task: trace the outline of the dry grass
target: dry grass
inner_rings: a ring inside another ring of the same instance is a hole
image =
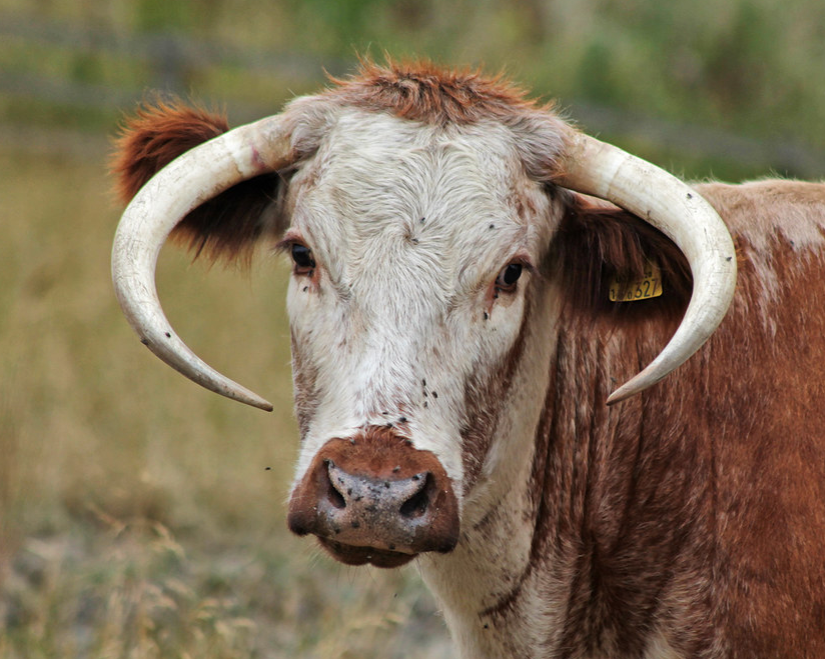
[[[269,415],[221,398],[187,382],[143,349],[117,310],[109,279],[109,248],[118,213],[109,200],[99,139],[48,155],[20,147],[0,149],[0,209],[4,231],[0,246],[0,551],[0,658],[73,657],[435,657],[448,655],[444,626],[415,572],[344,569],[320,554],[309,541],[293,538],[285,531],[284,504],[296,450],[283,297],[284,267],[264,253],[250,275],[202,267],[173,252],[163,254],[158,275],[160,293],[172,322],[197,352],[232,377],[271,398],[277,411]]]

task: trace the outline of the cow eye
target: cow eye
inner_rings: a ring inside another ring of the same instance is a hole
[[[304,245],[299,243],[292,243],[290,250],[291,256],[295,264],[298,271],[308,271],[313,269],[316,265],[310,249]]]
[[[514,261],[501,270],[496,280],[496,287],[502,291],[511,291],[515,289],[515,286],[521,275],[523,270],[523,264]]]

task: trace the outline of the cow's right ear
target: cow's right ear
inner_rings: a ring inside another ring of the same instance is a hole
[[[115,178],[115,192],[122,203],[127,204],[152,176],[183,153],[228,131],[229,125],[224,115],[175,100],[170,102],[155,100],[140,107],[134,115],[126,119],[116,140],[110,169]],[[195,253],[195,257],[203,255],[212,261],[239,259],[247,263],[257,238],[276,223],[276,202],[280,177],[277,173],[270,173],[241,182],[206,202],[188,214],[173,230],[171,237]]]

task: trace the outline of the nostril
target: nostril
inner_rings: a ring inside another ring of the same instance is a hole
[[[339,509],[343,509],[347,506],[344,498],[342,494],[341,494],[330,481],[330,485],[328,490],[327,497],[329,501],[335,508]]]
[[[327,468],[325,471],[328,486],[326,495],[328,500],[332,506],[338,509],[342,509],[346,508],[346,501],[342,493],[337,489],[333,483],[333,479],[334,477],[332,472],[335,465],[332,460],[325,460]]]
[[[401,516],[409,519],[413,519],[421,517],[426,514],[429,504],[430,497],[429,492],[431,485],[431,477],[428,471],[424,474],[413,476],[413,480],[420,480],[420,488],[401,506],[400,511]]]

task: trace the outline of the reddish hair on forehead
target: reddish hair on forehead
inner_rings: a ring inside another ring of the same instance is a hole
[[[452,123],[466,124],[489,118],[507,121],[520,111],[536,109],[536,101],[526,98],[526,92],[504,79],[503,75],[485,76],[478,70],[466,69],[454,70],[441,68],[430,61],[395,62],[389,59],[384,66],[367,59],[362,59],[359,71],[351,77],[340,79],[330,78],[339,87],[328,92],[351,105],[360,106],[375,111],[388,111],[403,118],[441,125]]]

